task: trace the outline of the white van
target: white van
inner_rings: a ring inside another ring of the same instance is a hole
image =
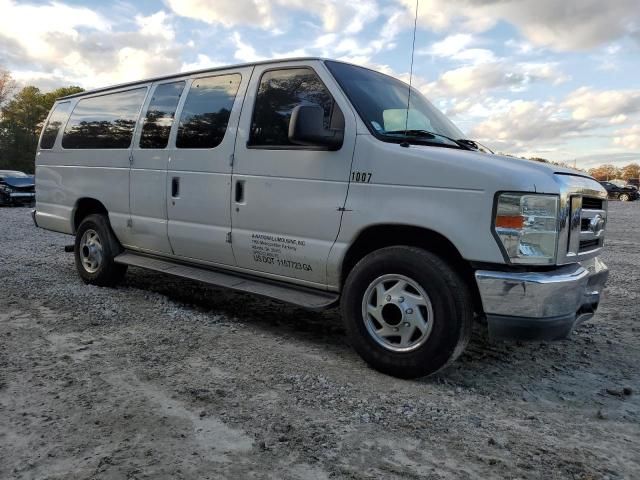
[[[174,75],[110,87],[61,98],[55,104],[42,131],[36,162],[36,225],[75,236],[75,261],[82,280],[100,286],[116,285],[130,264],[322,310],[340,303],[348,335],[357,352],[376,369],[405,378],[434,373],[458,357],[468,342],[473,318],[486,319],[490,334],[497,338],[550,339],[566,337],[577,323],[593,315],[609,271],[597,257],[603,246],[607,207],[606,192],[594,179],[574,170],[486,153],[468,139],[417,91],[401,82],[387,75],[346,63],[311,57],[255,63]]]

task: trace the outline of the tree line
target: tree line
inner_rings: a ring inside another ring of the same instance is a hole
[[[606,180],[621,179],[627,181],[633,179],[640,179],[640,164],[634,162],[622,167],[617,167],[610,164],[601,165],[597,167],[593,168],[588,171],[591,176],[601,181]]]
[[[77,86],[62,87],[49,92],[42,92],[39,88],[32,86],[27,86],[16,92],[17,84],[8,71],[0,68],[0,169],[20,170],[29,173],[33,173],[35,169],[35,156],[39,135],[49,111],[57,98],[84,91]]]

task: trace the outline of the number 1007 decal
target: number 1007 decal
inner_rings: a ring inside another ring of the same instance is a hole
[[[370,183],[372,175],[372,173],[370,172],[365,172],[353,171],[351,174],[351,181],[355,182],[364,183]]]

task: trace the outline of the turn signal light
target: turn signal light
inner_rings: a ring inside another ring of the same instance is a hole
[[[495,221],[495,226],[499,228],[514,229],[522,229],[524,225],[524,217],[520,215],[497,215]]]

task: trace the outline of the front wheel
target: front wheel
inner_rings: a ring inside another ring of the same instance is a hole
[[[77,228],[74,250],[76,267],[79,274],[85,283],[101,286],[115,286],[125,275],[128,266],[115,263],[113,258],[120,253],[121,248],[105,216],[98,214],[88,215]]]
[[[384,373],[403,378],[416,378],[434,373],[451,363],[462,353],[469,340],[473,316],[470,296],[467,287],[457,273],[437,255],[419,248],[404,246],[382,248],[366,256],[356,265],[347,278],[342,296],[342,313],[349,339],[360,356],[374,368]]]
[[[625,202],[630,200],[630,196],[628,194],[624,193],[620,195],[619,198],[620,201],[625,201]]]

